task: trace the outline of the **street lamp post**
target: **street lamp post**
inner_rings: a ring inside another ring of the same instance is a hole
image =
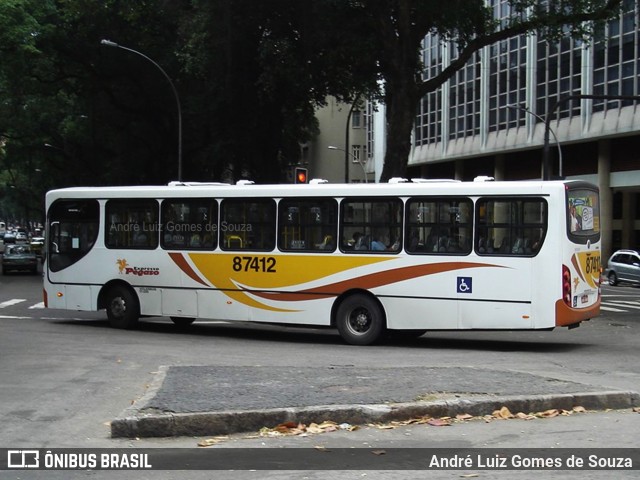
[[[176,89],[171,79],[161,66],[145,54],[130,48],[118,44],[112,41],[104,39],[99,42],[103,45],[111,47],[118,48],[132,52],[146,59],[158,68],[169,83],[174,95],[177,107],[178,121],[178,181],[182,182],[182,118],[180,100]]]
[[[550,127],[548,121],[532,111],[525,106],[515,105],[507,105],[508,108],[517,109],[521,110],[533,116],[545,125],[545,137],[543,149],[543,179],[546,180],[550,179],[544,177],[548,176],[549,162],[549,131],[553,136],[558,149],[559,169],[559,176],[563,177],[563,161],[561,145],[554,131]]]
[[[330,146],[326,147],[331,150],[342,151],[345,153],[345,158],[346,156],[347,160],[349,156],[360,165],[363,170],[364,178],[365,183],[368,183],[368,181],[366,169],[364,163],[358,158],[357,158],[352,154],[346,150],[335,146],[330,145]],[[345,167],[348,169],[348,160]]]
[[[549,140],[550,124],[550,116],[555,113],[559,106],[564,103],[576,99],[592,99],[615,100],[629,100],[638,101],[640,100],[640,96],[618,95],[603,95],[581,94],[574,95],[571,95],[558,99],[549,110],[546,116],[545,127],[543,154],[543,180],[550,180]]]

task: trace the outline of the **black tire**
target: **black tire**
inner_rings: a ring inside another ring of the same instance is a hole
[[[194,322],[195,318],[185,317],[172,317],[174,316],[170,317],[170,318],[177,327],[184,328],[188,327]]]
[[[386,323],[384,313],[378,302],[372,296],[361,294],[355,294],[344,299],[338,308],[336,314],[336,325],[339,332],[344,341],[353,345],[369,345],[378,341],[384,332]]]
[[[125,329],[131,329],[136,326],[140,315],[140,308],[138,299],[135,293],[129,288],[122,286],[116,286],[111,288],[108,292],[106,300],[106,310],[110,325],[114,328]]]
[[[615,286],[619,283],[618,282],[617,276],[615,272],[610,272],[608,276],[609,285],[614,286]]]

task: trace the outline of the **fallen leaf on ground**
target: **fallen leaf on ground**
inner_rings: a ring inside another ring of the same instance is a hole
[[[560,411],[557,409],[550,409],[543,412],[539,412],[537,415],[544,418],[552,418],[556,416],[560,415]]]
[[[217,437],[201,440],[197,445],[200,447],[206,447],[218,444],[229,439],[229,437],[227,436],[219,436],[221,437]]]
[[[468,414],[459,414],[457,415],[456,416],[456,420],[467,420],[475,418],[472,415]]]
[[[431,419],[426,423],[432,426],[450,426],[451,424],[451,419],[448,417],[445,417],[441,418],[435,418]]]
[[[522,412],[520,412],[515,415],[516,418],[524,420],[531,420],[537,418],[535,415],[530,414],[526,414]]]
[[[509,419],[514,418],[514,416],[506,406],[504,406],[499,410],[497,410],[492,413],[493,417],[503,419]]]

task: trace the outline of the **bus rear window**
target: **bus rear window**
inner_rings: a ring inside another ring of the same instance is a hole
[[[584,243],[588,240],[595,241],[599,238],[600,232],[599,196],[597,190],[581,188],[567,190],[567,228],[569,238],[578,243]]]

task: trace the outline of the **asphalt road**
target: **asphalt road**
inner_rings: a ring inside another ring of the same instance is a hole
[[[343,344],[336,332],[210,322],[195,325],[188,332],[180,331],[166,318],[152,319],[133,332],[109,329],[103,312],[92,313],[44,310],[41,303],[41,278],[26,274],[0,276],[0,447],[12,448],[113,447],[195,447],[201,438],[125,440],[109,438],[109,423],[146,392],[160,366],[188,366],[299,367],[330,366],[356,368],[469,366],[523,372],[616,389],[640,391],[640,319],[640,290],[632,287],[603,287],[603,315],[574,330],[561,329],[551,332],[434,332],[412,342],[399,342],[370,347],[354,347]],[[218,448],[306,447],[401,446],[442,447],[533,446],[548,447],[638,447],[637,432],[640,425],[640,414],[625,411],[590,413],[528,422],[519,420],[493,422],[473,421],[442,428],[412,426],[386,430],[366,427],[354,432],[336,432],[305,437],[257,438],[239,434],[224,440]],[[226,473],[224,478],[325,478],[327,472],[293,472]],[[51,472],[22,472],[7,476],[0,471],[1,478],[85,478],[69,472],[58,477]],[[185,478],[159,472],[131,476],[114,472],[107,478]],[[581,478],[623,478],[625,472],[611,472],[611,477],[602,476],[604,472],[581,472]],[[514,472],[482,472],[480,478],[512,478]],[[388,473],[383,478],[417,478],[402,472]],[[340,478],[362,478],[362,471],[343,472]],[[441,478],[459,478],[462,472],[443,472]],[[189,478],[213,478],[202,472],[190,472]],[[553,478],[564,478],[557,471]],[[91,478],[103,478],[94,472]]]

